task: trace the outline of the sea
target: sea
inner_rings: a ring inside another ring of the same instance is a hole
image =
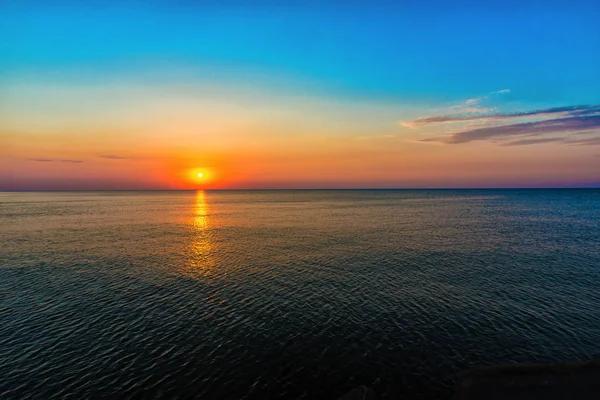
[[[500,364],[576,361],[600,357],[600,189],[562,190],[332,190],[129,192],[54,192],[0,193],[0,397],[4,399],[334,399],[361,384],[373,388],[382,399],[448,399],[458,378],[469,370]]]

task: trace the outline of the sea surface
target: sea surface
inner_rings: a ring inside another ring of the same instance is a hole
[[[370,385],[385,399],[447,399],[457,376],[470,369],[499,363],[573,361],[600,356],[600,190],[363,190],[359,191],[88,192],[0,193],[0,399],[53,399],[62,398],[333,399],[360,384]]]

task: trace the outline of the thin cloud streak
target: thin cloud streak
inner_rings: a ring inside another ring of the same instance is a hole
[[[536,139],[526,139],[502,143],[502,146],[516,146],[529,145],[549,143],[560,142],[564,142],[564,138],[540,138]]]
[[[101,155],[98,157],[111,160],[120,160],[131,159],[132,157],[121,156],[117,155],[108,154],[106,155]]]
[[[480,119],[481,114],[490,114],[497,110],[495,107],[483,107],[479,104],[490,97],[495,95],[509,93],[511,89],[503,89],[501,90],[491,92],[486,95],[469,99],[466,100],[455,106],[450,107],[454,114],[446,114],[438,116],[424,117],[409,121],[401,122],[399,125],[412,129],[433,123],[459,122],[454,118],[460,118],[465,121]],[[465,116],[459,117],[465,114],[471,114],[471,116]],[[474,117],[473,114],[480,114]]]
[[[37,162],[49,163],[53,162],[66,163],[81,163],[85,162],[83,160],[65,159],[56,160],[54,159],[39,159],[36,158],[32,159],[28,159],[28,161]]]
[[[593,137],[581,139],[574,139],[560,138],[554,137],[552,138],[526,139],[502,143],[502,146],[513,146],[528,145],[548,143],[561,143],[573,145],[577,146],[588,145],[600,145],[600,137]]]
[[[458,132],[446,137],[443,141],[450,144],[457,144],[496,138],[504,138],[514,136],[521,136],[525,135],[536,136],[550,133],[567,132],[575,132],[600,128],[600,115],[595,115],[591,116],[569,117],[542,121],[530,122],[491,127],[487,127]]]
[[[482,101],[488,98],[492,95],[502,94],[509,93],[511,89],[501,89],[503,90],[493,91],[491,92],[486,95],[466,100],[463,104],[465,106],[471,106],[479,104]]]
[[[600,137],[592,137],[590,138],[574,140],[568,140],[564,142],[575,145],[600,145]]]
[[[583,116],[592,115],[600,112],[600,105],[576,105],[574,106],[568,106],[548,108],[524,112],[487,114],[474,116],[454,115],[450,114],[420,118],[410,121],[403,122],[402,125],[412,127],[418,127],[432,124],[447,123],[463,122],[481,120],[497,120],[518,118],[527,117],[537,117],[547,115],[564,114],[570,116]]]

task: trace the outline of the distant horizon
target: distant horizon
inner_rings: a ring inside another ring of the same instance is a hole
[[[600,185],[595,186],[572,186],[568,187],[564,186],[548,187],[419,187],[382,187],[360,188],[345,187],[335,188],[320,188],[316,187],[312,188],[227,188],[213,189],[207,188],[185,189],[56,189],[34,190],[6,190],[0,189],[0,193],[24,193],[47,192],[195,192],[199,191],[216,192],[257,191],[374,191],[379,190],[383,191],[387,190],[394,191],[418,191],[437,190],[441,191],[460,190],[554,190],[596,190],[600,189]]]

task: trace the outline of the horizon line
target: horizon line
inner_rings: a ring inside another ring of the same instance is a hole
[[[420,190],[512,190],[549,190],[600,189],[600,185],[596,186],[559,186],[525,187],[450,187],[446,188],[442,187],[420,188],[403,187],[395,188],[378,187],[368,188],[230,188],[210,189],[206,188],[188,189],[20,189],[16,190],[8,189],[0,189],[0,193],[19,193],[42,192],[186,192],[209,191],[217,192],[236,191],[351,191],[394,190],[411,190],[415,191]]]

